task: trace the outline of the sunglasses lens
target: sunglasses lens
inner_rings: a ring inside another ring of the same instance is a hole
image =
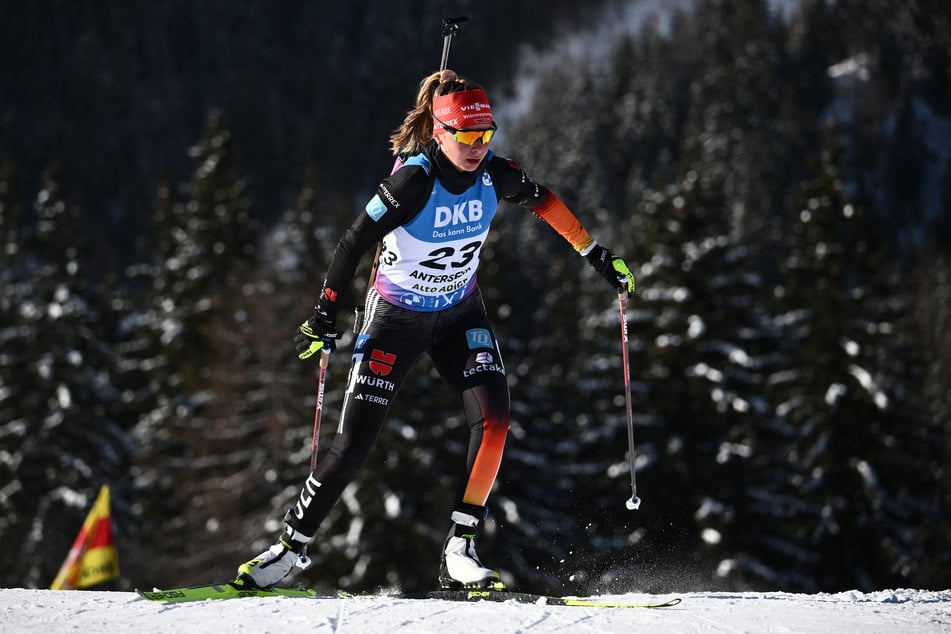
[[[452,134],[452,138],[457,141],[464,144],[468,145],[472,145],[476,141],[478,137],[477,133],[469,131],[458,131],[453,133]]]
[[[495,132],[495,128],[487,130],[470,131],[464,130],[457,131],[452,135],[455,140],[466,145],[472,145],[481,140],[485,143],[489,143]]]

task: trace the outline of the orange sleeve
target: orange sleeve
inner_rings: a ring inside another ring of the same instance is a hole
[[[542,204],[531,211],[546,222],[571,244],[575,250],[583,255],[596,243],[577,218],[557,196],[549,191]]]

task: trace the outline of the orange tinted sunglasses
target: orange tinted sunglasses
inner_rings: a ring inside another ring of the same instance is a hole
[[[491,128],[486,130],[464,130],[456,129],[436,119],[443,129],[449,133],[453,139],[466,145],[473,145],[480,140],[485,144],[489,143],[497,130],[497,126],[494,121]]]

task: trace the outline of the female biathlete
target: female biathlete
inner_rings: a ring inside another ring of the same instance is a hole
[[[449,71],[433,73],[422,81],[415,105],[390,139],[398,167],[379,184],[373,197],[340,239],[312,316],[300,326],[295,340],[300,359],[332,350],[338,335],[336,318],[361,256],[382,242],[376,278],[366,297],[365,317],[356,338],[345,397],[334,442],[304,484],[295,506],[286,514],[284,532],[273,546],[239,567],[235,585],[266,588],[280,581],[293,567],[310,565],[304,549],[359,467],[366,461],[395,395],[418,357],[427,352],[442,378],[461,398],[469,430],[468,454],[440,561],[439,582],[442,588],[503,588],[497,572],[481,563],[475,548],[476,529],[487,514],[486,502],[498,473],[510,420],[509,394],[499,346],[486,312],[476,277],[481,251],[501,199],[527,209],[543,219],[620,292],[633,293],[635,280],[627,264],[595,241],[558,197],[528,176],[514,161],[496,156],[488,149],[496,129],[487,95],[480,86]]]

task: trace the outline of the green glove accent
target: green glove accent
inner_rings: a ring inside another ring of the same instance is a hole
[[[335,347],[335,342],[341,335],[336,329],[332,321],[327,321],[311,318],[301,324],[295,337],[295,344],[299,359],[307,359],[324,349],[328,352],[332,352]]]
[[[613,254],[603,246],[596,245],[585,257],[589,263],[596,270],[612,285],[619,294],[626,291],[629,295],[634,292],[635,288],[634,276],[627,264],[623,259]]]
[[[298,357],[303,360],[309,358],[320,351],[325,345],[316,333],[314,333],[309,324],[305,321],[299,329],[301,335],[310,339],[310,341],[304,341],[303,344],[298,346]]]
[[[633,294],[635,291],[635,279],[633,274],[624,260],[617,256],[612,256],[610,263],[613,269],[618,276],[619,287],[619,292],[623,291],[625,285],[628,294]]]

